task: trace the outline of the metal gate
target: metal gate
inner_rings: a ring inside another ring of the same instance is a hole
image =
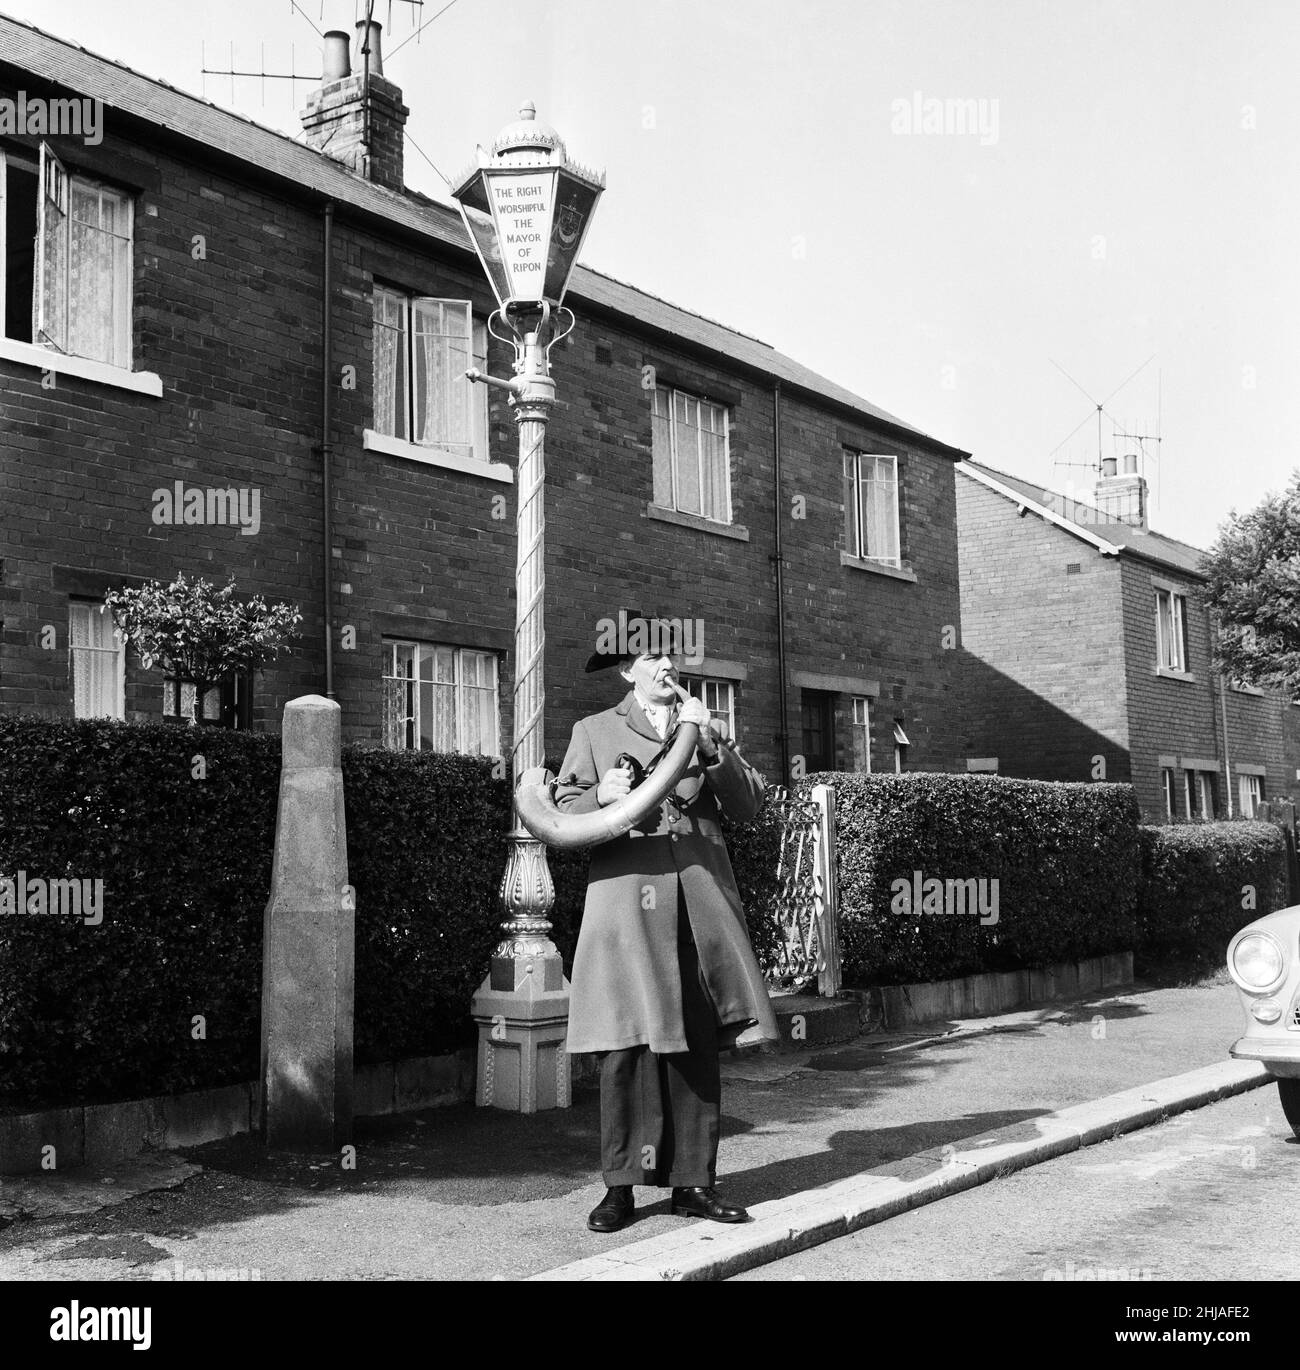
[[[841,975],[837,892],[834,850],[835,809],[833,788],[823,784],[793,795],[784,787],[772,787],[767,798],[781,827],[775,905],[780,934],[774,958],[765,970],[766,983],[773,994],[810,993],[815,979],[817,995],[833,997],[839,993]]]

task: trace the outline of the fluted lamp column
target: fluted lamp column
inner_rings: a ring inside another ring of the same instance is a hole
[[[605,180],[569,162],[560,135],[537,120],[534,107],[527,103],[488,149],[478,148],[477,164],[459,179],[453,194],[499,305],[489,324],[492,334],[515,348],[514,379],[502,380],[470,369],[469,379],[508,390],[519,437],[516,574],[513,779],[544,764],[545,433],[556,392],[549,365],[549,349],[573,327],[573,316],[561,302]],[[500,888],[503,938],[493,953],[488,976],[472,999],[471,1010],[479,1029],[477,1104],[527,1113],[570,1104],[570,1068],[565,1046],[570,991],[558,950],[549,938],[554,889],[544,845],[528,834],[513,807],[506,865]]]

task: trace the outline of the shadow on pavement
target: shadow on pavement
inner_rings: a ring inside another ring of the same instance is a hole
[[[805,1156],[792,1157],[727,1174],[727,1184],[749,1204],[769,1201],[871,1172],[887,1164],[929,1150],[957,1144],[967,1138],[1018,1123],[1029,1123],[1050,1109],[998,1111],[965,1115],[959,1118],[932,1119],[897,1127],[836,1132],[829,1139],[829,1149]],[[946,1160],[941,1156],[931,1162],[918,1161],[917,1176],[942,1168]],[[1038,1135],[1030,1125],[1025,1135]]]

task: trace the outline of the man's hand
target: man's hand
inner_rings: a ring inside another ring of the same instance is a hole
[[[700,736],[698,747],[705,757],[710,760],[716,756],[718,748],[717,740],[712,728],[710,712],[704,702],[689,695],[674,682],[670,682],[681,700],[678,716],[679,723],[694,723],[699,729]]]
[[[632,777],[631,767],[621,766],[612,768],[606,772],[597,789],[597,801],[602,807],[613,803],[630,793]]]

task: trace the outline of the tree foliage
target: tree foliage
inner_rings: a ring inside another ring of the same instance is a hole
[[[1232,513],[1201,565],[1208,582],[1201,595],[1218,620],[1215,648],[1215,667],[1230,679],[1260,688],[1283,690],[1290,698],[1300,697],[1300,474],[1298,470],[1283,494],[1269,494],[1257,508],[1245,514]]]
[[[269,603],[258,595],[242,601],[236,598],[234,578],[220,588],[201,578],[187,579],[181,572],[169,586],[157,581],[109,592],[104,599],[124,639],[137,649],[146,670],[158,664],[177,680],[195,685],[197,718],[202,722],[204,694],[232,671],[254,672],[263,668],[288,646],[302,617],[296,606],[283,602]]]

